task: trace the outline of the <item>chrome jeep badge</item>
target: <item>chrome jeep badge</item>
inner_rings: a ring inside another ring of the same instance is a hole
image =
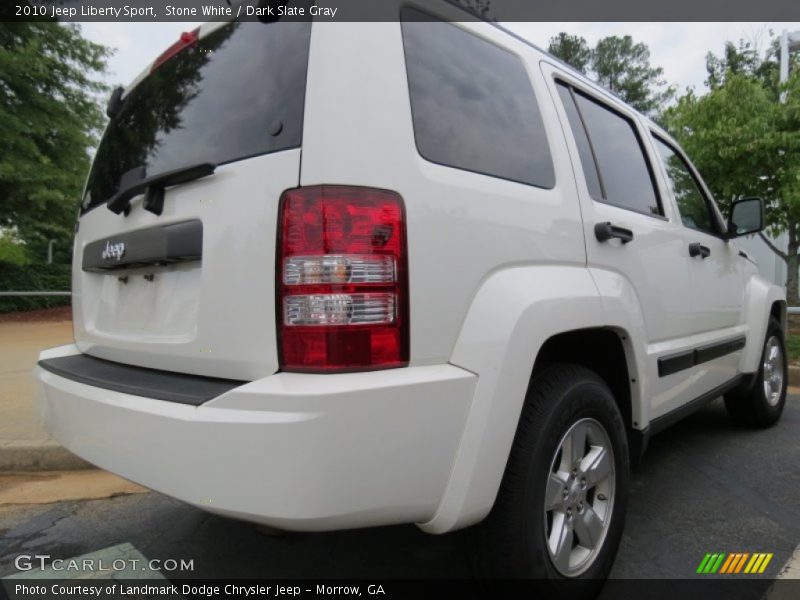
[[[126,248],[125,243],[121,242],[113,244],[109,241],[108,241],[105,248],[102,253],[101,256],[102,259],[107,260],[115,259],[118,261],[124,256]]]

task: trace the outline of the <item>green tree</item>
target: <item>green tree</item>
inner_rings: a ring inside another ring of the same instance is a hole
[[[605,37],[598,42],[592,54],[591,68],[598,82],[643,113],[653,113],[662,107],[674,94],[674,88],[667,86],[663,78],[663,68],[650,66],[650,51],[646,44],[634,41],[630,35]]]
[[[551,53],[597,81],[602,85],[642,112],[652,114],[657,112],[674,96],[675,90],[663,81],[663,68],[650,65],[650,50],[646,44],[634,41],[631,36],[610,36],[603,38],[592,49],[584,38],[562,32],[550,40],[549,49]]]
[[[25,265],[29,262],[25,247],[16,236],[12,230],[7,230],[0,229],[0,263],[6,263],[20,266]]]
[[[800,74],[794,74],[787,87],[788,101],[785,105],[778,101],[776,92],[751,70],[735,73],[728,69],[709,92],[701,97],[689,92],[678,100],[677,104],[666,111],[664,118],[665,123],[689,154],[718,200],[726,209],[732,199],[750,196],[760,196],[765,200],[768,232],[774,236],[786,231],[788,240],[786,251],[776,247],[767,236],[760,236],[787,264],[787,297],[790,305],[800,305],[798,294],[798,267],[800,263]]]
[[[779,82],[779,40],[776,38],[771,42],[765,56],[762,56],[757,47],[753,42],[741,39],[737,45],[730,41],[726,42],[721,57],[709,52],[706,57],[706,69],[708,73],[708,77],[705,83],[709,88],[714,89],[724,84],[730,75],[743,75],[757,80],[777,98]]]
[[[14,229],[32,257],[43,257],[48,239],[55,239],[57,248],[68,248],[71,244],[72,231],[83,182],[89,166],[89,150],[96,145],[98,132],[105,121],[97,99],[107,88],[96,79],[105,71],[109,49],[82,39],[78,25],[43,22],[0,22],[0,129],[3,133],[3,143],[0,152],[0,227]]]
[[[557,36],[552,37],[549,42],[548,51],[552,54],[575,68],[584,74],[588,74],[588,70],[591,64],[593,51],[588,44],[585,38],[564,32],[560,32]]]

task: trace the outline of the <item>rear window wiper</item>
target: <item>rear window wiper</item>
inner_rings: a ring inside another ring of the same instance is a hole
[[[113,90],[106,108],[106,113],[109,119],[113,119],[118,115],[122,105],[122,97],[124,93],[124,87],[118,87]]]
[[[141,193],[147,193],[142,206],[147,210],[157,215],[163,212],[164,188],[185,183],[213,174],[217,165],[210,163],[199,163],[147,177],[145,167],[138,167],[127,172],[121,178],[119,190],[107,202],[107,208],[116,214],[124,213],[128,214],[130,210],[130,200]]]

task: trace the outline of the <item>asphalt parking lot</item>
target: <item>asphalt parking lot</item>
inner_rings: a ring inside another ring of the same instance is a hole
[[[800,541],[800,395],[791,395],[781,422],[771,430],[757,431],[739,428],[729,420],[719,400],[653,439],[641,465],[635,472],[625,533],[612,578],[691,578],[707,552],[769,552],[775,554],[763,577],[773,579]],[[149,558],[193,559],[194,572],[167,574],[171,577],[227,578],[232,577],[301,578],[459,578],[471,576],[464,532],[432,538],[410,525],[320,534],[265,535],[249,524],[214,516],[153,492],[98,500],[0,507],[0,577],[15,573],[14,558],[22,553],[68,558],[127,542]]]

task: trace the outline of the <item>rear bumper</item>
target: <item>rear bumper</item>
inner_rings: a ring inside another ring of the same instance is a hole
[[[37,396],[46,430],[73,453],[107,470],[208,511],[291,530],[322,530],[427,521],[436,510],[447,483],[477,379],[474,374],[448,364],[363,373],[332,375],[278,374],[242,385],[197,407],[127,394],[77,382],[36,367]],[[73,345],[42,352],[41,359],[77,354]]]

